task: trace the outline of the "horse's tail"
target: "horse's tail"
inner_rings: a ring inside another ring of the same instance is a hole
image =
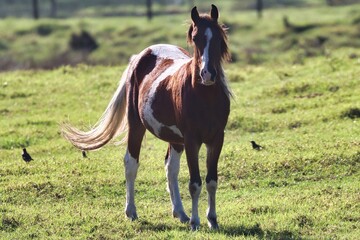
[[[118,87],[110,102],[107,107],[102,116],[94,126],[88,131],[82,131],[67,124],[62,124],[62,133],[64,137],[68,140],[76,147],[82,150],[92,150],[99,149],[115,137],[127,132],[127,119],[126,114],[127,110],[126,97],[126,83],[128,79],[131,75],[131,71],[129,71],[131,63],[123,73],[123,74]],[[126,136],[124,136],[123,141],[126,141]]]

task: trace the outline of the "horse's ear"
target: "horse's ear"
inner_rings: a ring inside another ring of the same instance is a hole
[[[195,8],[194,6],[191,12],[191,15],[192,21],[196,24],[198,21],[200,17],[199,18],[199,14],[197,10],[197,9],[196,5]]]
[[[217,22],[219,15],[219,13],[217,7],[213,4],[210,6],[212,7],[211,10],[210,15],[213,20]]]

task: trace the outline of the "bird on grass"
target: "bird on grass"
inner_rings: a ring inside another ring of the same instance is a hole
[[[29,161],[33,160],[29,153],[27,152],[26,148],[23,148],[23,152],[22,157],[25,162],[31,162]]]
[[[321,26],[319,24],[315,24],[299,25],[295,25],[289,22],[288,18],[289,17],[285,16],[283,18],[283,24],[287,30],[291,31],[295,33],[302,33],[309,30],[319,27]]]
[[[252,145],[252,148],[259,151],[259,150],[263,149],[263,147],[259,145],[254,141],[250,141]]]
[[[86,151],[83,150],[82,153],[83,158],[87,158]]]

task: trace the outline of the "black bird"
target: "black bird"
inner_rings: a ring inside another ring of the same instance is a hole
[[[259,145],[254,141],[250,141],[252,145],[252,148],[259,151],[259,150],[263,149],[263,147]]]
[[[87,158],[86,151],[83,150],[82,153],[83,158]]]
[[[27,151],[26,148],[23,148],[23,152],[22,157],[25,162],[29,162],[34,159],[32,159],[32,158]]]
[[[283,23],[286,29],[293,32],[297,33],[301,33],[312,29],[318,27],[320,27],[320,24],[315,24],[299,25],[295,25],[289,22],[288,18],[289,17],[285,16],[283,18]]]

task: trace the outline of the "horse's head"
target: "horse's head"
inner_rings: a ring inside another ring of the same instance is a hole
[[[205,14],[199,15],[196,7],[193,8],[191,12],[192,23],[188,31],[188,42],[194,46],[194,58],[197,65],[197,69],[201,78],[201,84],[206,85],[213,85],[219,77],[223,74],[221,64],[223,60],[229,60],[230,56],[227,45],[227,38],[225,29],[218,23],[219,12],[216,6],[212,4],[212,8],[209,14]]]

